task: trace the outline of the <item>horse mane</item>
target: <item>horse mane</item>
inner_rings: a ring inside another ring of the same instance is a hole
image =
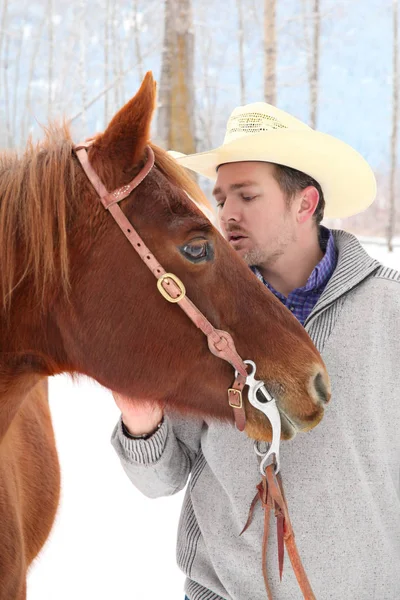
[[[67,124],[57,125],[53,123],[48,128],[44,128],[45,138],[35,144],[30,137],[22,156],[8,151],[0,153],[0,294],[4,311],[10,308],[14,290],[29,278],[33,286],[32,293],[43,302],[49,284],[56,283],[63,293],[69,294],[69,269],[67,231],[71,205],[75,198],[75,182],[76,168],[72,156],[74,144]],[[157,166],[167,179],[185,191],[196,203],[210,208],[209,202],[193,180],[164,150],[152,144]]]
[[[0,155],[0,245],[1,259],[0,288],[2,304],[5,310],[10,307],[13,292],[29,277],[33,283],[33,292],[43,299],[48,284],[54,282],[56,277],[63,290],[68,291],[69,279],[67,240],[67,230],[68,208],[74,196],[75,170],[71,158],[73,145],[68,126],[64,123],[60,126],[53,124],[44,129],[45,133],[44,139],[35,144],[30,137],[22,157],[15,153],[6,152]]]

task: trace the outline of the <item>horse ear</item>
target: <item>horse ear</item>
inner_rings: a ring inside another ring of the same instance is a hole
[[[156,101],[156,84],[150,71],[145,76],[140,88],[134,97],[124,105],[111,121],[104,133],[96,138],[95,144],[96,152],[112,161],[112,163],[124,172],[128,172],[143,158],[145,148],[149,140],[151,123]]]

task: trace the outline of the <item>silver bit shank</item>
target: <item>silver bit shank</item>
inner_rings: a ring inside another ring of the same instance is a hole
[[[281,420],[278,408],[277,409],[276,401],[266,388],[262,381],[255,379],[256,367],[255,363],[250,360],[243,361],[252,367],[252,371],[248,375],[246,381],[248,388],[248,397],[250,404],[262,412],[270,420],[272,431],[272,441],[266,453],[262,453],[259,449],[257,441],[254,446],[257,454],[262,457],[260,464],[260,471],[264,476],[266,467],[273,462],[275,462],[275,473],[278,473],[280,469],[280,458],[279,454],[281,434]],[[257,397],[257,393],[265,398],[266,402],[261,402]]]

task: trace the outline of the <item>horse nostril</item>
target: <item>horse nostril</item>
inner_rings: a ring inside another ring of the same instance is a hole
[[[320,401],[324,404],[328,403],[330,399],[330,394],[329,387],[325,381],[323,373],[319,372],[315,377],[313,383],[315,390]]]

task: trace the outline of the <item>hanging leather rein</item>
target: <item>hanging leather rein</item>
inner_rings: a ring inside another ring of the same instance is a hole
[[[277,529],[278,555],[280,581],[282,580],[284,557],[284,545],[285,545],[297,580],[305,600],[316,600],[302,563],[300,557],[295,540],[294,532],[291,523],[284,494],[280,473],[276,474],[274,464],[270,464],[265,469],[265,476],[262,477],[262,481],[257,487],[257,493],[252,502],[249,513],[248,519],[240,535],[246,531],[252,521],[254,509],[258,501],[260,501],[264,510],[264,529],[262,549],[262,569],[265,586],[269,600],[273,600],[272,594],[268,579],[266,560],[268,541],[270,516],[273,509],[276,517]]]
[[[234,382],[228,390],[228,401],[233,410],[237,428],[241,431],[245,429],[246,420],[242,392],[248,375],[245,363],[237,352],[232,337],[228,332],[216,329],[186,295],[184,284],[175,274],[166,272],[145,244],[119,206],[118,203],[128,196],[145,178],[154,166],[155,161],[154,152],[150,146],[146,146],[147,158],[145,165],[131,182],[111,192],[107,190],[89,162],[87,149],[92,145],[93,140],[74,146],[75,153],[84,171],[100,198],[101,203],[109,212],[134,249],[156,278],[158,290],[168,302],[177,303],[199,329],[206,335],[210,351],[216,356],[225,360],[234,367],[236,373]],[[251,522],[255,505],[259,499],[264,509],[263,564],[263,576],[269,600],[273,600],[266,571],[266,555],[269,527],[270,511],[274,508],[277,519],[279,564],[280,578],[282,576],[284,548],[282,543],[285,543],[294,571],[305,600],[316,600],[301,562],[295,541],[282,488],[280,476],[275,474],[275,464],[270,464],[266,469],[262,481],[257,487],[258,491],[252,503],[248,519],[242,533],[247,529]]]

